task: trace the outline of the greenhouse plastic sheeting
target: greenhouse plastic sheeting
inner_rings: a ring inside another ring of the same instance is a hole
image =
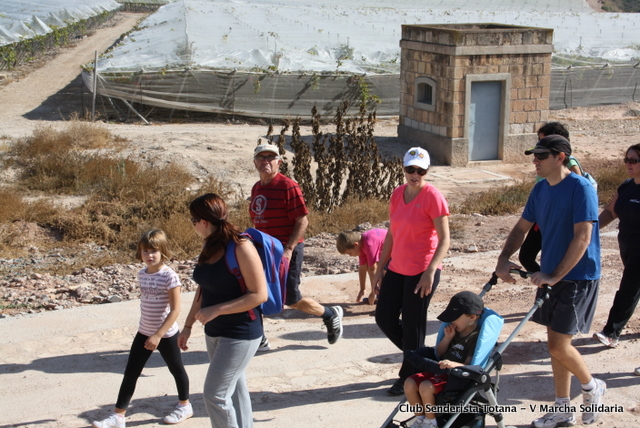
[[[21,41],[52,32],[52,27],[64,27],[68,24],[83,20],[105,12],[118,9],[121,5],[113,0],[49,0],[36,2],[27,0],[0,0],[0,46]]]
[[[640,83],[640,70],[635,66],[623,66],[601,65],[597,67],[575,67],[552,70],[552,75],[550,99],[550,109],[559,109],[597,105],[616,104],[640,101],[640,92],[638,87]]]
[[[367,94],[379,98],[379,115],[398,115],[401,25],[406,24],[436,24],[489,22],[554,29],[554,54],[591,64],[610,62],[634,64],[640,55],[637,43],[640,38],[640,14],[593,13],[584,0],[498,0],[482,3],[482,10],[477,10],[479,2],[468,0],[400,0],[390,3],[379,0],[326,1],[314,3],[297,0],[208,1],[202,0],[181,0],[162,7],[144,21],[116,47],[100,57],[97,67],[99,94],[166,108],[240,114],[250,116],[284,117],[294,115],[308,116],[312,104],[325,107],[334,105],[344,96],[356,98],[353,82],[355,76],[365,76]],[[582,91],[575,92],[571,102],[600,103],[612,95],[601,80],[589,80],[590,95],[579,95]],[[565,83],[554,78],[552,106],[556,106],[559,92],[566,104],[566,86],[580,87],[573,77]],[[87,65],[83,78],[90,84],[93,65]],[[627,84],[621,91],[630,91]]]
[[[498,23],[554,29],[554,48],[556,53],[600,58],[610,61],[627,61],[640,54],[637,43],[640,38],[640,14],[614,14],[589,12],[585,1],[501,0],[482,3],[482,10],[477,10],[479,2],[466,0],[434,1],[430,2],[402,0],[391,4],[376,0],[351,0],[348,4],[286,0],[223,1],[219,0],[183,0],[164,6],[141,23],[139,31],[134,31],[118,46],[99,59],[98,72],[128,72],[170,70],[190,68],[223,69],[254,71],[275,71],[287,73],[312,72],[371,74],[397,73],[399,69],[401,26],[405,24]]]
[[[304,75],[269,75],[235,72],[192,71],[162,74],[151,73],[141,74],[133,77],[110,75],[106,79],[99,75],[98,84],[98,93],[104,96],[128,100],[135,103],[172,109],[222,113],[243,116],[277,118],[310,117],[312,107],[316,106],[321,114],[333,114],[341,101],[347,100],[356,110],[362,98],[362,89],[365,84],[370,93],[376,94],[380,102],[376,109],[378,116],[397,116],[399,109],[399,75],[371,76],[360,79],[345,75],[322,76]],[[85,85],[90,86],[92,75],[84,72]]]

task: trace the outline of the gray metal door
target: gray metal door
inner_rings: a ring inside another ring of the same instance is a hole
[[[502,81],[479,81],[471,83],[471,96],[469,116],[469,161],[498,159],[500,114]]]

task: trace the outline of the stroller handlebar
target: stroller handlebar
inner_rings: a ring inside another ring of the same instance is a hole
[[[491,278],[485,285],[480,293],[480,297],[482,297],[491,290],[493,286],[497,284],[499,278],[498,277],[495,271],[492,274]],[[518,275],[522,278],[527,279],[525,278],[530,278],[533,274],[533,272],[529,272],[524,270],[518,269],[510,269],[509,273]],[[551,287],[546,283],[543,287],[546,292],[544,296],[544,300],[547,300],[549,298],[549,294]]]

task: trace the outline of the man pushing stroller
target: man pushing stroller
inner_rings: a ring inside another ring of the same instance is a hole
[[[508,236],[498,260],[495,273],[505,282],[515,282],[509,270],[520,267],[508,260],[522,245],[526,234],[535,222],[539,225],[542,235],[541,270],[531,276],[532,283],[539,287],[537,298],[546,293],[544,285],[550,285],[549,298],[533,315],[532,320],[545,326],[547,330],[547,345],[551,358],[555,397],[554,410],[534,420],[532,424],[537,428],[551,428],[572,426],[577,422],[570,401],[570,387],[572,374],[580,381],[584,404],[582,416],[582,424],[591,424],[597,421],[600,415],[599,408],[606,390],[605,382],[592,376],[584,360],[572,343],[575,334],[589,332],[596,306],[599,286],[600,270],[600,246],[598,230],[598,202],[596,191],[586,178],[572,173],[567,167],[572,150],[568,139],[558,135],[549,135],[539,140],[535,148],[525,151],[525,155],[532,155],[537,175],[546,179],[537,183],[530,194],[522,215]]]

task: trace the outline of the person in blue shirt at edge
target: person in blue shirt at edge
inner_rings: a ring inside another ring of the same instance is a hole
[[[550,353],[555,393],[555,404],[552,411],[533,421],[533,426],[537,428],[549,428],[571,426],[576,423],[574,407],[570,405],[570,387],[572,374],[581,382],[583,402],[582,424],[591,424],[597,421],[600,415],[599,408],[606,390],[605,382],[592,376],[583,358],[572,343],[573,336],[579,332],[588,334],[597,304],[600,274],[600,247],[598,227],[598,202],[595,189],[586,178],[571,173],[567,167],[572,150],[569,141],[560,135],[549,135],[539,140],[535,147],[525,151],[525,155],[532,155],[537,175],[546,179],[537,183],[530,194],[523,213],[506,240],[495,270],[497,275],[506,282],[516,282],[510,273],[510,269],[521,267],[509,260],[521,245],[527,232],[534,223],[539,223],[542,234],[541,270],[531,275],[531,282],[538,287],[537,298],[546,293],[545,284],[550,286],[550,296],[534,314],[532,320],[547,327],[547,346]]]

